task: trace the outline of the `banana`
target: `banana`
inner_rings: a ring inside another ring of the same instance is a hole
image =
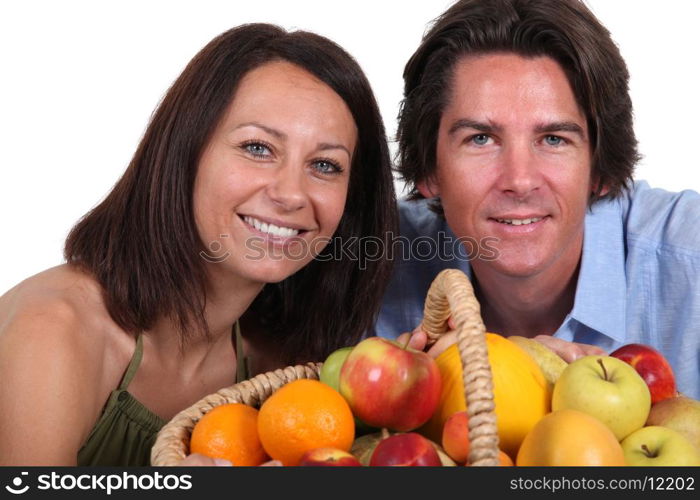
[[[540,342],[521,336],[511,336],[507,339],[513,342],[527,352],[536,362],[540,367],[547,381],[553,387],[556,381],[559,377],[561,373],[567,365],[565,361],[553,351]]]

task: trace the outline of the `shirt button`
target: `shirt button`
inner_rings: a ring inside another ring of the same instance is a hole
[[[118,397],[118,401],[124,401],[128,396],[127,392],[121,392]]]

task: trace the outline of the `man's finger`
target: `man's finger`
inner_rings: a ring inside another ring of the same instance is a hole
[[[570,342],[546,335],[539,335],[533,338],[533,339],[545,345],[557,354],[568,363],[570,363],[584,356],[591,355],[606,355],[605,351],[596,346]]]
[[[436,358],[445,350],[451,345],[455,343],[457,339],[456,332],[452,331],[442,335],[428,351],[428,353],[431,357]]]
[[[409,342],[412,335],[412,332],[405,332],[400,335],[396,338],[396,342],[403,346],[404,345],[405,345]]]
[[[408,347],[421,351],[425,349],[428,339],[427,335],[424,331],[416,329],[411,335],[408,345]]]

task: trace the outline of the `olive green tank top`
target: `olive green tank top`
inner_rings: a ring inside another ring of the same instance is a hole
[[[165,425],[166,421],[149,410],[128,392],[128,386],[135,375],[142,358],[143,350],[142,336],[139,335],[136,342],[136,348],[118,388],[111,392],[101,416],[90,433],[85,443],[78,452],[78,466],[108,465],[113,466],[145,466],[150,464],[150,453],[158,432]],[[242,339],[238,322],[234,326],[236,345],[237,369],[237,381],[248,379],[247,360],[243,355]]]

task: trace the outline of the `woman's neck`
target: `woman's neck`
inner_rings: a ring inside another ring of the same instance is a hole
[[[172,318],[161,318],[147,333],[147,339],[155,354],[162,359],[162,363],[177,364],[186,372],[196,372],[212,353],[221,348],[231,349],[232,327],[248,308],[263,287],[263,283],[257,283],[219,276],[213,276],[208,280],[205,306],[203,315],[210,335],[206,335],[201,330],[189,336],[183,348],[177,320]],[[190,328],[197,328],[194,322]]]

